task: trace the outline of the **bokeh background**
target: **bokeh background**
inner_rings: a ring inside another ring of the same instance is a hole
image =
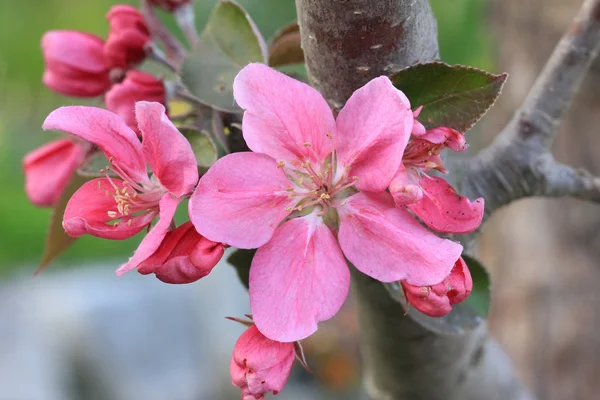
[[[0,400],[99,399],[236,399],[239,395],[228,383],[229,355],[242,329],[223,319],[225,315],[239,316],[248,311],[247,295],[225,262],[203,281],[183,287],[163,285],[154,279],[131,273],[117,280],[112,270],[133,251],[140,238],[119,242],[83,237],[39,277],[32,278],[42,253],[50,211],[33,207],[24,196],[21,160],[25,153],[56,136],[39,128],[46,115],[61,104],[101,104],[97,101],[86,102],[54,94],[41,84],[43,65],[39,42],[44,31],[55,29],[77,29],[104,36],[108,30],[104,15],[113,4],[136,2],[104,0],[23,0],[1,2],[0,9]],[[600,336],[599,294],[600,280],[600,208],[582,202],[566,200],[524,200],[499,211],[485,227],[479,257],[492,271],[494,294],[491,329],[517,365],[520,376],[543,399],[593,399],[600,390]],[[495,72],[511,73],[502,98],[481,124],[467,135],[473,152],[490,141],[519,105],[555,44],[581,4],[582,0],[431,0],[439,22],[442,61],[472,65]],[[306,345],[314,375],[297,370],[281,399],[361,399],[355,322],[351,300],[333,322],[326,323]],[[600,70],[593,69],[556,145],[559,160],[600,172],[599,145]],[[239,0],[255,21],[266,38],[295,17],[294,0]],[[203,24],[216,0],[196,0],[199,27]]]

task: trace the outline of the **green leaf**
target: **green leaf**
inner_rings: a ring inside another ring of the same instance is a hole
[[[249,286],[249,273],[252,260],[256,252],[255,248],[251,250],[238,249],[231,254],[228,258],[227,261],[235,268],[239,278],[246,288],[250,287]]]
[[[69,183],[62,194],[51,215],[44,251],[39,267],[35,273],[36,275],[43,271],[50,263],[74,243],[76,239],[69,236],[63,229],[62,224],[64,212],[68,201],[75,192],[89,179],[74,173]]]
[[[266,45],[258,29],[243,8],[233,1],[229,0],[221,0],[215,6],[201,35],[198,42],[182,65],[181,72],[182,81],[192,95],[198,98],[202,102],[222,111],[238,112],[242,111],[234,104],[232,85],[234,78],[241,69],[249,63],[254,62],[267,63]]]
[[[496,75],[471,67],[458,65],[451,66],[445,63],[436,62],[424,64],[419,64],[397,72],[390,77],[396,88],[404,92],[409,99],[413,110],[422,105],[423,109],[418,119],[427,129],[443,126],[449,127],[464,132],[468,130],[484,115],[497,99],[508,75],[504,74]]]
[[[473,281],[473,289],[470,295],[463,303],[457,304],[452,306],[452,311],[447,315],[443,317],[437,318],[430,317],[420,312],[413,307],[408,307],[408,316],[421,325],[431,331],[440,334],[460,334],[473,329],[480,325],[488,315],[490,306],[490,285],[488,273],[481,263],[470,256],[462,255],[469,268]],[[384,283],[385,287],[393,298],[401,304],[406,309],[406,299],[401,287],[398,283]]]
[[[301,40],[299,27],[297,23],[294,22],[287,25],[277,32],[271,41],[269,48],[269,55],[268,62],[270,67],[277,67],[294,64],[304,64],[304,54],[301,45]]]
[[[197,161],[198,166],[202,169],[206,170],[216,162],[217,158],[217,148],[210,136],[208,132],[199,130],[193,127],[184,127],[186,126],[177,128],[183,135],[189,141]]]

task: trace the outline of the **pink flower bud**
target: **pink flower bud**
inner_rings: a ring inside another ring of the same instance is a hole
[[[25,155],[23,162],[23,166],[25,174],[25,191],[30,201],[36,205],[42,207],[54,206],[59,199],[74,172],[82,165],[90,146],[86,143],[78,142],[68,139],[60,139],[46,144]]]
[[[44,84],[52,90],[65,95],[83,97],[93,97],[103,94],[110,86],[109,69],[105,63],[103,53],[104,41],[98,37],[87,33],[75,31],[49,31],[43,35],[41,44],[45,65],[43,80]]]
[[[148,27],[142,15],[136,8],[126,5],[118,5],[111,8],[106,17],[110,25],[110,29],[104,50],[104,55],[110,67],[118,67],[124,69],[139,63],[145,59],[146,55],[146,46],[151,41]]]
[[[150,3],[155,6],[159,7],[167,11],[171,12],[180,7],[186,4],[188,4],[192,2],[192,0],[150,0]]]
[[[450,273],[441,283],[431,286],[414,286],[403,281],[402,284],[407,300],[411,305],[421,312],[432,317],[441,317],[450,313],[453,305],[463,302],[471,293],[473,285],[472,279],[467,265],[462,258],[458,259]]]
[[[290,374],[295,357],[294,343],[281,343],[266,338],[254,324],[244,332],[238,340],[235,346],[230,365],[232,384],[239,387],[242,391],[242,400],[263,400],[265,394],[272,391],[276,395],[284,386]]]
[[[224,255],[224,248],[222,244],[210,241],[197,233],[192,223],[188,221],[174,230],[167,233],[159,247],[153,254],[138,266],[138,272],[145,274],[154,273],[158,279],[166,283],[179,284],[190,283],[196,281],[210,273],[212,269]]]
[[[148,73],[132,70],[127,73],[126,77],[122,83],[114,85],[107,93],[105,97],[105,101],[107,109],[119,115],[134,131],[138,132],[138,128],[134,111],[136,102],[141,101],[157,102],[166,105],[166,93],[164,83],[152,75]]]

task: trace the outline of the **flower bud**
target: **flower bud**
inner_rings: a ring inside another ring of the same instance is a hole
[[[93,97],[103,94],[110,86],[109,69],[105,63],[103,52],[104,42],[101,38],[87,33],[75,31],[49,31],[43,35],[41,44],[45,65],[43,80],[44,84],[52,90],[61,94],[80,97]]]
[[[155,6],[163,9],[167,11],[172,12],[178,8],[186,4],[188,4],[192,2],[192,0],[150,0],[150,3]]]
[[[197,233],[192,223],[188,221],[174,230],[167,233],[159,247],[153,254],[139,265],[137,269],[142,275],[154,273],[158,279],[166,283],[177,284],[191,283],[209,274],[224,254],[223,244],[210,241]]]
[[[146,55],[146,47],[150,42],[150,35],[148,27],[141,13],[134,7],[127,5],[118,5],[111,8],[106,17],[109,22],[110,28],[104,51],[104,55],[110,68],[119,68],[126,69],[131,66],[139,63],[145,59]]]
[[[232,384],[240,388],[242,392],[241,400],[262,400],[269,391],[276,395],[284,386],[290,374],[295,357],[294,343],[281,343],[266,338],[254,324],[244,332],[238,340],[235,346],[230,365]]]
[[[462,258],[458,259],[450,273],[441,283],[431,286],[414,286],[402,281],[402,285],[407,301],[414,307],[421,312],[432,317],[441,317],[450,313],[453,305],[463,302],[471,293],[473,285],[472,279],[467,265]]]
[[[34,204],[41,207],[50,207],[56,204],[73,174],[83,163],[90,146],[86,143],[77,142],[70,139],[60,139],[46,144],[28,153],[23,160],[23,165],[25,176],[25,191],[30,201]]]
[[[135,103],[139,101],[144,101],[157,102],[166,105],[166,94],[165,87],[162,81],[158,79],[151,74],[134,70],[130,70],[127,74],[125,79],[119,84],[115,84],[107,93],[105,97],[105,101],[107,109],[119,115],[134,131],[138,132],[137,124],[134,111]]]

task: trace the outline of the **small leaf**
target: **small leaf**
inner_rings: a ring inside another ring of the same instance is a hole
[[[472,67],[457,65],[451,66],[445,63],[435,62],[424,64],[419,64],[397,72],[390,77],[395,86],[402,91],[409,98],[413,110],[423,105],[423,109],[418,119],[427,129],[443,126],[452,128],[462,132],[469,130],[490,108],[498,97],[508,74],[495,75]]]
[[[223,111],[238,112],[242,111],[234,104],[232,84],[235,77],[240,70],[249,63],[254,62],[267,63],[267,57],[266,45],[256,26],[242,7],[230,0],[221,0],[215,6],[199,39],[181,68],[181,75],[182,81],[192,95],[198,98],[201,102]]]
[[[473,281],[473,288],[472,292],[464,302],[452,306],[452,311],[447,315],[443,317],[437,318],[430,317],[420,312],[413,307],[408,306],[408,316],[421,325],[431,331],[440,334],[459,334],[473,329],[480,325],[485,319],[489,313],[490,301],[490,285],[488,273],[479,261],[471,257],[462,254],[463,258],[469,268]],[[398,283],[384,283],[385,287],[393,298],[401,304],[406,310],[406,299],[401,287]]]
[[[250,250],[238,249],[229,256],[227,260],[236,270],[239,278],[242,283],[247,289],[249,286],[249,275],[251,263],[256,251],[255,249]]]
[[[202,169],[207,169],[214,164],[217,159],[217,149],[215,144],[211,138],[208,132],[199,130],[192,127],[179,127],[178,129],[189,142],[196,158],[198,166]]]
[[[268,64],[272,67],[276,67],[293,64],[300,64],[304,63],[304,54],[301,45],[301,38],[298,24],[294,22],[287,25],[277,32],[273,38],[269,47],[269,53]]]
[[[64,230],[62,226],[63,217],[66,206],[72,195],[89,179],[74,173],[69,183],[62,194],[51,215],[44,251],[41,262],[35,273],[36,275],[40,273],[57,257],[61,254],[74,243],[76,239],[69,236]]]

